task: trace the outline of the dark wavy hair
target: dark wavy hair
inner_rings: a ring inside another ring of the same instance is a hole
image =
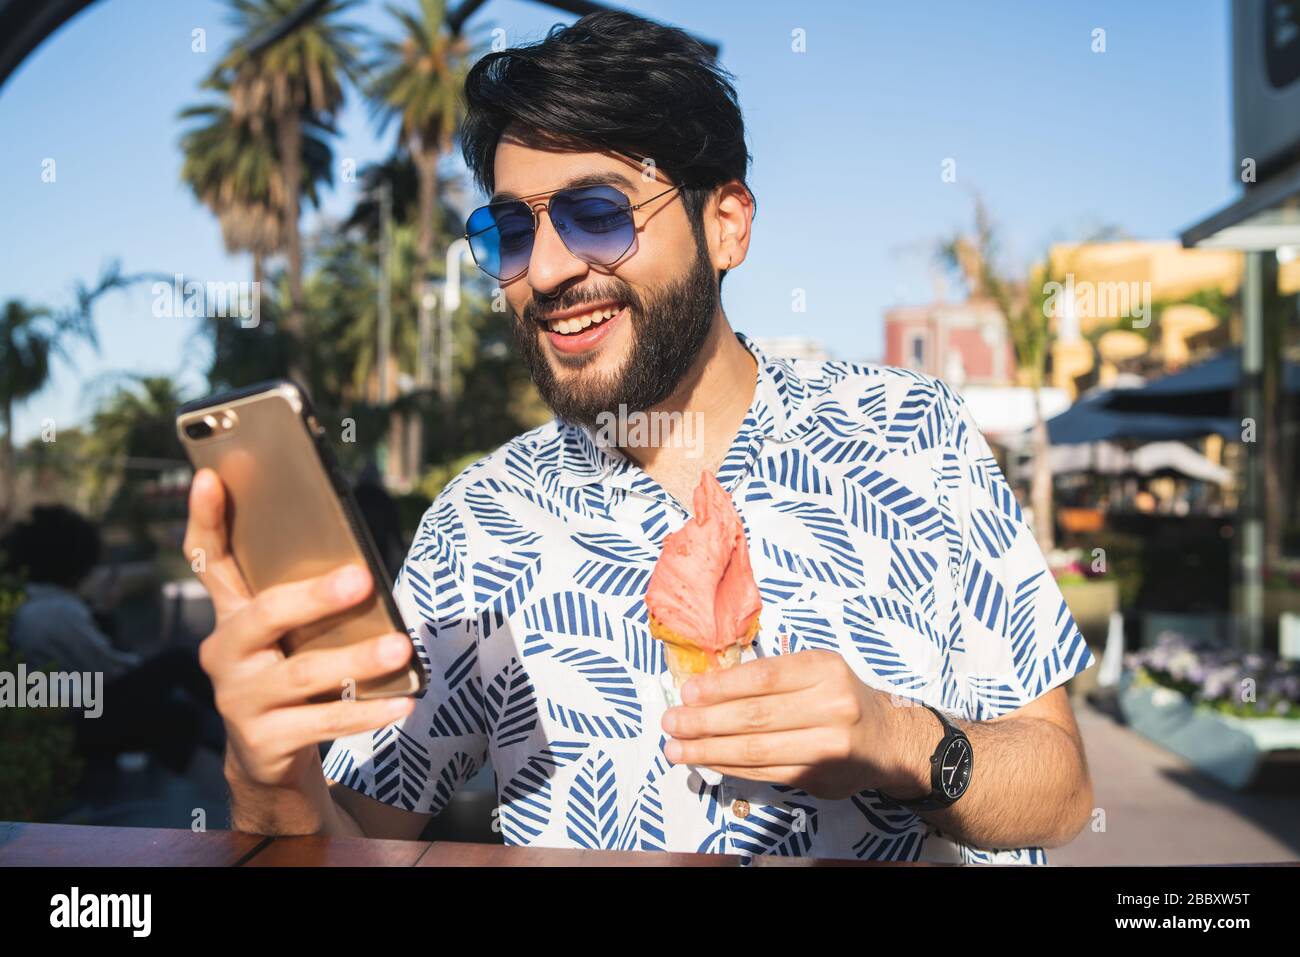
[[[467,112],[461,128],[462,152],[478,186],[487,194],[494,192],[494,158],[502,133],[513,124],[543,142],[563,146],[583,145],[649,159],[683,189],[680,195],[698,241],[703,242],[703,207],[718,186],[736,179],[745,184],[750,158],[745,142],[744,121],[731,76],[702,44],[683,31],[626,12],[606,11],[586,15],[568,27],[556,24],[540,42],[485,54],[469,71],[465,85]]]
[[[30,582],[51,583],[69,588],[77,587],[100,561],[102,546],[99,532],[95,524],[71,509],[57,504],[33,507],[30,518],[12,527],[0,541],[0,560],[6,564],[9,571],[24,575]]]

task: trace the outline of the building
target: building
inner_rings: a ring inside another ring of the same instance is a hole
[[[1119,241],[1052,245],[1049,254],[1057,286],[1046,302],[1055,323],[1050,382],[1074,396],[1093,386],[1112,387],[1123,372],[1149,377],[1175,371],[1228,345],[1228,324],[1202,303],[1224,302],[1238,291],[1242,276],[1242,258],[1239,252],[1185,249],[1179,242]]]
[[[1000,386],[1013,384],[1015,380],[1015,358],[1001,313],[991,301],[970,300],[960,303],[937,302],[927,305],[898,307],[885,313],[885,364],[912,369],[941,379],[959,389],[965,386]]]

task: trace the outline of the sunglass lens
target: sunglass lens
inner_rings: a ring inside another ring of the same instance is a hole
[[[466,229],[475,260],[479,267],[498,280],[508,280],[520,274],[527,268],[533,245],[534,222],[531,210],[523,202],[494,204],[478,208],[469,218]]]
[[[573,255],[591,264],[610,265],[619,260],[631,246],[635,235],[634,223],[626,196],[613,187],[599,185],[555,193],[550,205],[551,220],[562,240]]]

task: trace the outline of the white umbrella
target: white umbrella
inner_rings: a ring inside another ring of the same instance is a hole
[[[1051,469],[1054,475],[1075,472],[1090,472],[1107,475],[1130,474],[1148,475],[1163,471],[1174,471],[1193,479],[1221,485],[1231,484],[1234,475],[1231,470],[1215,463],[1180,441],[1151,442],[1131,451],[1109,442],[1051,446],[1050,452]]]

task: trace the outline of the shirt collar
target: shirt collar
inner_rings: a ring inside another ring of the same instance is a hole
[[[792,360],[768,356],[747,334],[736,332],[736,336],[755,358],[758,370],[753,399],[719,474],[720,483],[730,491],[748,469],[765,440],[789,441],[806,430],[812,407],[805,382],[795,371]],[[616,448],[603,446],[592,428],[562,419],[558,421],[560,449],[556,479],[560,484],[573,487],[597,483],[634,490],[643,484],[654,484],[644,471]]]

